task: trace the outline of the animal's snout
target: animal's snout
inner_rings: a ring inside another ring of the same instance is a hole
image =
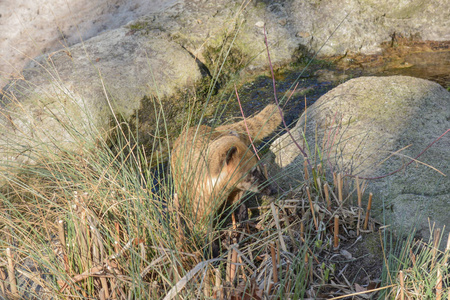
[[[259,189],[260,193],[270,196],[275,194],[279,191],[278,190],[274,182],[271,182],[267,177],[267,172],[263,172],[261,167],[259,165],[258,167],[254,169],[258,171],[254,172],[257,173],[259,178],[259,182],[260,184]]]
[[[270,196],[275,194],[279,191],[278,190],[275,185],[276,184],[266,181],[263,185],[262,190],[261,188],[261,193]]]

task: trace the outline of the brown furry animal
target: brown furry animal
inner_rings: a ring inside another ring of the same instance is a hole
[[[221,126],[214,129],[204,125],[192,127],[184,130],[175,142],[171,157],[171,169],[176,191],[179,196],[181,207],[191,221],[203,223],[225,203],[231,204],[239,199],[242,191],[267,192],[268,189],[259,189],[266,180],[258,165],[258,161],[249,147],[250,143],[244,121]],[[272,133],[281,124],[281,117],[275,105],[269,105],[256,115],[246,120],[249,132],[253,141],[260,140]]]

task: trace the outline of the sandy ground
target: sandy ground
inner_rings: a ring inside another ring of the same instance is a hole
[[[31,0],[0,0],[0,89],[8,82],[9,78],[19,76],[20,72],[29,60],[41,54],[57,50],[77,43],[81,40],[86,40],[104,31],[116,28],[126,24],[140,16],[161,11],[184,0],[41,0],[37,1]]]

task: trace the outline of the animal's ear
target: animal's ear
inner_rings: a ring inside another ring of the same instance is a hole
[[[237,152],[237,147],[233,146],[227,151],[226,159],[226,161],[225,159],[227,165],[232,161]]]

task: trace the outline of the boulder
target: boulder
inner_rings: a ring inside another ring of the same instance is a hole
[[[106,31],[118,28],[141,16],[156,12],[168,10],[178,2],[177,0],[118,0],[102,1],[76,0],[68,2],[64,0],[44,0],[37,2],[22,0],[5,0],[0,2],[0,38],[2,42],[0,46],[0,87],[6,85],[8,76],[19,77],[20,72],[30,60],[44,53],[54,52],[59,49],[72,46],[80,42],[80,39],[84,41]]]
[[[30,154],[29,150],[38,147],[48,147],[48,143],[55,144],[55,148],[77,149],[80,145],[78,135],[97,137],[107,131],[114,114],[127,119],[140,108],[142,99],[147,95],[169,99],[183,87],[191,86],[202,77],[198,64],[180,45],[163,37],[156,33],[150,38],[126,28],[119,28],[105,33],[64,50],[41,56],[33,60],[23,72],[23,79],[14,81],[4,89],[0,105],[0,161],[10,163],[14,161],[29,161]]]
[[[429,236],[428,218],[439,227],[450,227],[450,216],[448,212],[448,202],[450,198],[450,131],[450,93],[438,84],[426,80],[403,76],[390,77],[362,77],[350,80],[330,91],[319,99],[303,113],[295,127],[290,130],[292,135],[285,134],[276,140],[270,148],[276,155],[276,162],[282,170],[281,182],[287,187],[296,181],[301,183],[304,158],[297,146],[303,147],[313,166],[321,162],[333,171],[342,172],[351,178],[356,176],[367,179],[369,183],[368,190],[374,194],[374,210],[377,217],[404,230],[416,224],[419,233],[425,237]],[[408,163],[417,156],[416,162]]]
[[[363,1],[353,0],[341,1],[337,0],[321,1],[310,0],[306,1],[297,0],[271,4],[275,10],[283,10],[287,16],[289,30],[292,34],[296,30],[296,36],[302,38],[301,43],[314,51],[320,51],[319,55],[337,55],[352,52],[367,54],[379,52],[381,42],[390,41],[395,45],[397,38],[402,37],[410,39],[443,41],[450,40],[449,21],[450,2],[435,0],[411,0],[405,1],[385,0],[379,1],[375,0]]]

